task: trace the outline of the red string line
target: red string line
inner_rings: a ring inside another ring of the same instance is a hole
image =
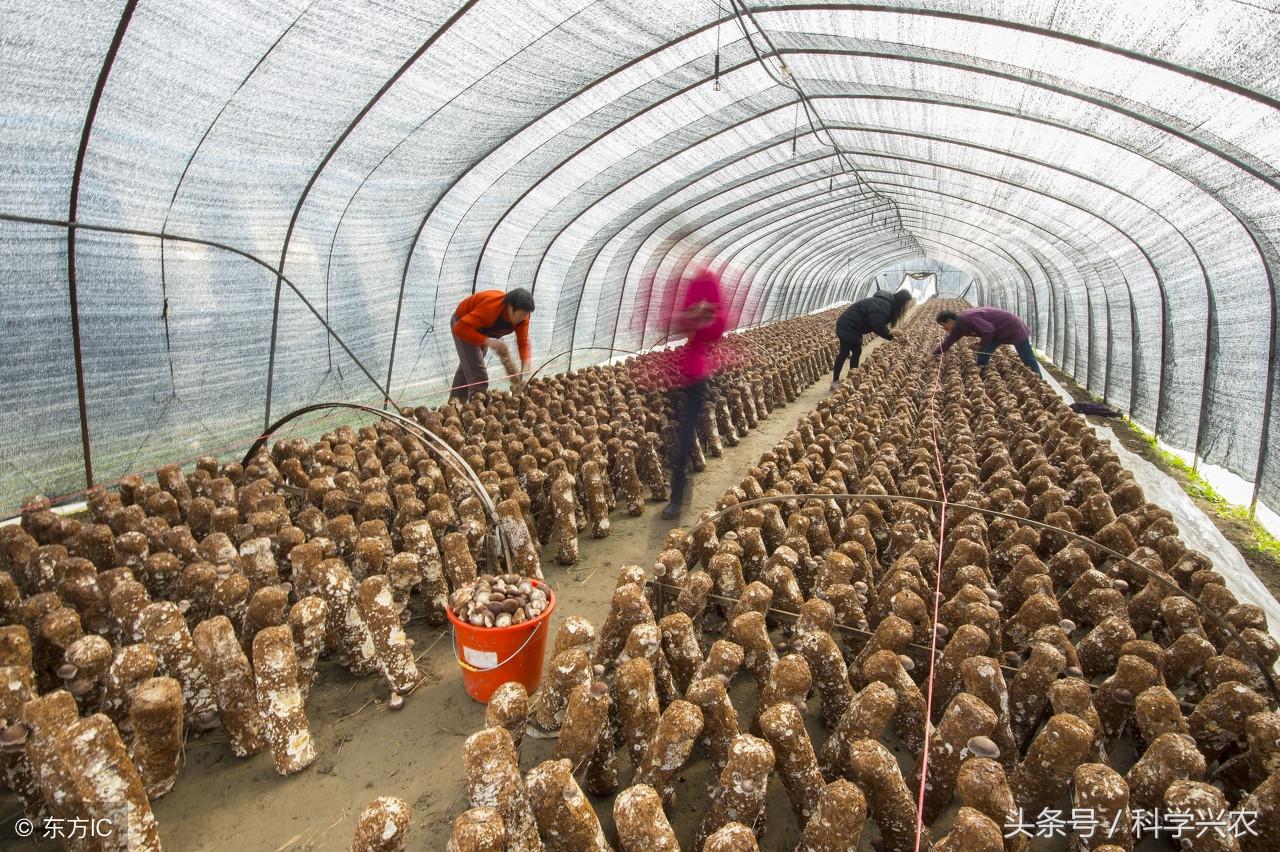
[[[917,806],[915,852],[920,852],[924,828],[923,813],[928,773],[929,746],[932,730],[932,704],[937,655],[938,622],[941,598],[940,587],[943,564],[943,546],[946,530],[948,499],[938,433],[938,422],[941,414],[936,411],[938,393],[941,383],[943,358],[939,355],[937,370],[930,396],[930,407],[936,410],[931,432],[939,478],[942,500],[938,538],[938,558],[933,591],[934,602],[927,685],[926,713],[924,719],[924,737],[921,755],[920,785]]]

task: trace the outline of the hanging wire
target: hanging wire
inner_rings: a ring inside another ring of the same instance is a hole
[[[865,186],[870,193],[887,203],[892,209],[896,222],[893,229],[902,232],[903,240],[923,256],[927,254],[917,238],[903,226],[900,210],[896,201],[886,196],[863,179],[852,162],[847,152],[842,149],[791,71],[785,60],[759,23],[750,9],[745,8],[739,0],[730,0],[739,28],[761,67],[777,85],[792,90],[797,94],[799,106],[803,108],[812,133],[817,138],[826,137],[826,144],[834,150],[845,171],[854,177],[859,186]],[[748,18],[764,42],[771,56],[776,59],[782,76],[777,74],[755,43],[746,23]],[[793,135],[793,155],[795,151],[795,139]]]
[[[799,112],[801,101],[797,98],[793,115],[793,133],[791,143],[791,153],[794,158],[797,152],[797,148],[799,121]]]
[[[716,33],[716,48],[714,61],[713,90],[717,92],[721,90],[720,77],[721,55],[721,28],[719,23],[723,16],[723,0],[717,0],[717,24],[715,29]]]

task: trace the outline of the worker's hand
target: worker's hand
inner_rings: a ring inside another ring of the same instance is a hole
[[[711,302],[701,301],[690,306],[676,316],[676,324],[679,329],[686,332],[695,331],[705,327],[715,318],[715,307]]]
[[[505,343],[499,339],[495,338],[486,338],[484,345],[487,350],[492,351],[500,355],[508,351]]]

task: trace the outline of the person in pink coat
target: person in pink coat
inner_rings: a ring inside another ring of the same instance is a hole
[[[727,328],[727,313],[722,297],[719,277],[709,270],[702,270],[694,276],[679,302],[680,308],[672,318],[675,330],[687,334],[686,344],[677,355],[681,386],[674,391],[677,422],[677,446],[672,468],[670,501],[661,514],[663,519],[671,520],[680,516],[688,475],[687,469],[693,450],[697,424],[707,400],[710,379],[714,371],[712,347],[721,339]]]

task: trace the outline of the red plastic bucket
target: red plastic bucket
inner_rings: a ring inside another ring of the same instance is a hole
[[[542,663],[552,613],[556,604],[556,595],[546,584],[536,580],[530,582],[547,592],[548,606],[536,617],[523,623],[502,628],[477,627],[459,619],[449,607],[445,609],[453,629],[454,657],[462,671],[463,685],[468,695],[479,702],[486,703],[497,688],[506,682],[517,681],[531,694],[539,687],[542,675]]]

